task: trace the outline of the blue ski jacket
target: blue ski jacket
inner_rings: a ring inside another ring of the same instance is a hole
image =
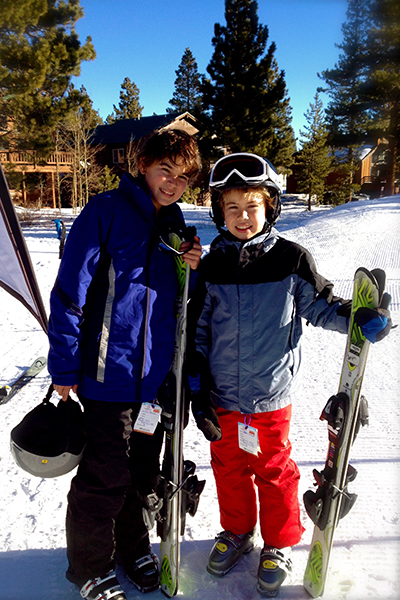
[[[141,187],[137,179],[125,174],[122,178],[118,189],[100,194],[91,199],[74,223],[68,236],[58,274],[50,299],[51,311],[48,332],[50,345],[48,368],[55,384],[72,386],[79,383],[78,392],[87,398],[106,401],[149,402],[156,398],[158,389],[170,369],[173,352],[176,322],[174,308],[177,286],[177,277],[172,256],[159,249],[159,233],[166,227],[180,231],[184,225],[183,213],[176,204],[160,209],[157,216],[149,192]]]
[[[347,334],[349,310],[348,303],[334,297],[332,291],[333,285],[317,273],[315,262],[309,252],[299,245],[282,238],[274,228],[270,234],[261,234],[243,244],[228,234],[219,235],[211,245],[210,253],[202,259],[195,290],[189,305],[192,332],[195,328],[195,349],[203,358],[192,362],[203,366],[201,372],[202,388],[210,387],[212,402],[225,409],[249,414],[279,410],[290,404],[301,361],[302,318],[314,325]]]

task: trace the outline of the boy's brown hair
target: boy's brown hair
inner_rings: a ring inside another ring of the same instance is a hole
[[[193,180],[197,176],[201,169],[201,160],[197,143],[193,136],[181,129],[162,129],[140,140],[135,157],[137,175],[140,176],[139,165],[143,164],[146,168],[155,162],[159,162],[167,158],[175,164],[179,156],[183,161],[189,180]]]

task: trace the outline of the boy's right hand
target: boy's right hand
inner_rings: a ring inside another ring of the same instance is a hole
[[[67,401],[68,397],[69,394],[71,390],[75,393],[77,392],[78,384],[77,384],[73,386],[65,386],[57,385],[53,384],[54,389],[61,397],[62,401]]]
[[[193,395],[192,404],[192,412],[198,428],[200,429],[208,441],[212,442],[219,441],[222,437],[222,433],[216,412],[211,401],[208,392],[201,391]]]
[[[199,266],[202,254],[202,248],[199,237],[195,235],[193,239],[193,245],[188,242],[183,242],[180,247],[180,251],[184,251],[186,247],[191,248],[186,252],[182,256],[183,261],[190,265],[192,270],[196,270]]]

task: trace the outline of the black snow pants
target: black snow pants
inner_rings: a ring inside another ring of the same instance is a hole
[[[148,553],[149,537],[142,515],[142,503],[138,494],[146,495],[155,489],[160,468],[159,461],[163,438],[163,429],[160,423],[152,436],[132,431],[140,407],[138,403],[96,401],[80,397],[84,410],[84,417],[88,440],[84,455],[72,482],[68,498],[66,525],[68,567],[67,578],[81,587],[88,579],[103,575],[114,568],[116,550],[120,556],[124,565]]]

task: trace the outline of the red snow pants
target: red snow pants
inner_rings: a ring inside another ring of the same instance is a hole
[[[261,451],[256,456],[239,448],[238,437],[238,422],[244,423],[244,415],[239,412],[216,408],[222,432],[222,440],[211,443],[211,462],[216,483],[220,512],[221,527],[236,534],[246,533],[254,528],[257,522],[257,501],[256,486],[258,491],[260,531],[265,544],[277,548],[283,548],[295,545],[300,541],[304,529],[300,520],[300,510],[298,496],[298,485],[300,476],[297,466],[290,457],[291,444],[288,438],[290,426],[291,406],[273,412],[252,414],[250,423],[246,423],[258,430],[259,444]]]

